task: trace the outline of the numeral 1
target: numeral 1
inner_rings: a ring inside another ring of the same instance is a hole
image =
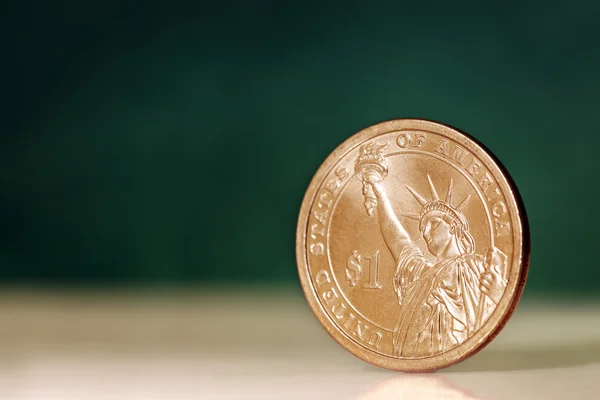
[[[363,258],[369,261],[369,281],[364,287],[368,289],[380,289],[383,287],[378,283],[379,275],[379,249],[374,254],[369,256],[366,256]]]

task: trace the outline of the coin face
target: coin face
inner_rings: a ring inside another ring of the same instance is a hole
[[[467,135],[451,127],[427,120],[401,119],[381,123],[365,129],[345,141],[322,164],[310,184],[302,204],[297,229],[296,250],[299,273],[304,292],[313,311],[328,333],[342,346],[361,359],[379,366],[402,371],[429,371],[449,366],[474,354],[495,337],[511,315],[523,290],[529,262],[529,235],[525,212],[516,187],[502,166],[483,146]]]

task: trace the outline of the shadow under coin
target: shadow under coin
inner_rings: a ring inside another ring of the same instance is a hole
[[[479,353],[461,363],[447,369],[447,372],[503,371],[519,370],[542,369],[566,367],[579,366],[591,364],[600,363],[600,343],[597,342],[593,343],[570,345],[565,345],[561,347],[545,348],[498,350],[491,348],[483,350]]]
[[[364,393],[355,398],[361,400],[396,400],[400,399],[407,400],[435,400],[442,399],[467,400],[480,399],[458,388],[452,383],[442,376],[435,374],[400,374],[400,375],[381,381]]]

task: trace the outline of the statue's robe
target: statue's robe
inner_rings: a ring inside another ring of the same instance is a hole
[[[400,305],[400,311],[393,335],[394,354],[399,357],[408,358],[417,358],[442,353],[455,347],[472,335],[477,328],[480,302],[485,300],[480,291],[480,277],[486,266],[484,257],[474,254],[467,254],[435,264],[428,262],[419,248],[414,243],[405,247],[401,253],[394,278],[394,286]],[[489,316],[484,314],[482,320]]]

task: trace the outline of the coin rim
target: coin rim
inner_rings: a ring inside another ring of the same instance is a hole
[[[311,180],[302,202],[299,214],[296,235],[296,259],[301,286],[312,311],[328,334],[341,346],[357,357],[374,365],[389,369],[410,372],[426,372],[448,367],[475,355],[491,342],[502,330],[512,315],[522,295],[529,270],[530,256],[530,235],[528,221],[523,201],[516,184],[504,165],[500,161],[488,148],[470,135],[452,126],[428,119],[404,118],[380,122],[361,130],[344,141],[324,160]],[[317,192],[332,166],[353,147],[374,137],[401,129],[409,129],[429,131],[423,128],[423,125],[431,127],[433,132],[457,140],[444,133],[437,133],[435,129],[444,131],[448,130],[471,141],[483,153],[487,156],[498,169],[505,181],[516,206],[516,213],[521,229],[521,248],[520,267],[517,280],[512,297],[509,301],[504,314],[488,334],[480,342],[469,348],[460,356],[444,362],[438,361],[445,353],[417,360],[396,358],[380,354],[366,348],[348,337],[330,318],[318,298],[310,278],[306,250],[307,228],[311,207]]]

